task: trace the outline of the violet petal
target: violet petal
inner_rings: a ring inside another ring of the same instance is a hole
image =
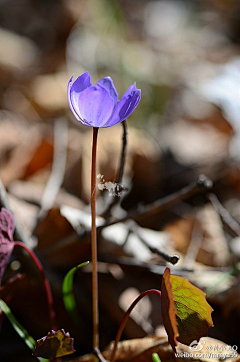
[[[108,91],[100,85],[95,85],[97,86],[92,86],[86,89],[79,95],[78,104],[78,109],[81,110],[81,115],[84,122],[89,125],[93,127],[103,127],[106,122],[110,117],[113,111],[114,107],[114,99],[110,96]]]
[[[99,81],[96,85],[100,85],[107,90],[112,98],[113,98],[114,102],[114,106],[116,106],[118,101],[118,94],[113,82],[111,78],[112,77],[105,77]]]
[[[87,88],[91,86],[92,86],[89,73],[87,72],[79,76],[73,83],[73,75],[71,78],[68,84],[67,95],[68,93],[68,101],[70,108],[77,119],[77,120],[82,122],[82,118],[80,110],[78,107],[78,102],[79,94]]]
[[[121,122],[129,117],[131,114],[135,109],[140,101],[141,97],[141,90],[135,90],[131,92],[129,92],[129,88],[125,93],[124,95],[118,103],[109,121],[105,123],[104,127],[109,127]]]

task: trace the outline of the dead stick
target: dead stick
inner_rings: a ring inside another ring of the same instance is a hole
[[[132,218],[136,219],[140,219],[144,217],[153,215],[161,212],[172,205],[178,202],[186,199],[196,194],[201,192],[208,191],[212,188],[212,181],[204,175],[200,175],[197,180],[197,182],[190,183],[190,184],[183,188],[152,203],[142,206],[141,206],[134,210],[130,210],[126,216],[120,219],[117,219],[113,221],[100,226],[96,229],[101,230],[106,227],[117,223],[125,221]]]
[[[68,132],[68,128],[67,121],[63,118],[62,118],[55,121],[54,126],[54,152],[52,169],[51,174],[44,191],[41,201],[41,209],[38,216],[38,219],[41,219],[49,209],[53,207],[55,200],[63,181],[65,171],[67,154]]]
[[[223,223],[228,229],[230,233],[233,237],[238,237],[240,234],[240,226],[238,222],[233,218],[229,212],[221,203],[215,194],[211,193],[208,196],[208,198],[213,206],[220,216]]]
[[[170,206],[180,201],[187,199],[192,196],[201,192],[205,192],[210,190],[212,186],[212,181],[205,176],[204,175],[200,175],[197,180],[197,182],[194,182],[183,188],[169,195],[154,202],[130,211],[125,217],[109,222],[97,227],[97,231],[101,231],[103,229],[107,227],[133,218],[137,219],[141,217],[145,217],[155,213],[162,212]],[[59,241],[56,246],[51,246],[51,252],[58,248],[61,243],[62,247],[67,244],[75,241],[76,237],[76,233],[70,234],[70,236]],[[78,236],[82,240],[90,235],[90,230],[87,229],[78,234]],[[48,249],[47,247],[44,252],[46,253]]]
[[[124,170],[125,161],[126,157],[127,139],[127,133],[128,135],[127,129],[127,125],[126,120],[122,122],[123,129],[122,142],[122,148],[120,162],[118,175],[117,180],[116,179],[117,184],[121,184],[123,176]],[[106,211],[103,212],[101,216],[104,217],[108,222],[110,217],[112,208],[119,202],[120,198],[117,196],[116,196],[112,198],[112,199],[106,210]]]
[[[179,258],[179,256],[175,254],[176,255],[172,255],[168,253],[165,251],[158,249],[160,248],[153,247],[149,244],[147,240],[140,234],[138,225],[132,220],[127,223],[129,230],[136,234],[139,239],[151,252],[160,256],[165,260],[168,262],[172,263],[174,265],[178,262]]]

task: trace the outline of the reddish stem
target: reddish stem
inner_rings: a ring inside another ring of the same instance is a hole
[[[32,258],[36,265],[38,269],[41,274],[43,280],[46,293],[47,297],[49,312],[50,321],[51,325],[51,329],[56,331],[57,330],[55,320],[55,313],[53,305],[53,298],[51,288],[49,283],[47,279],[46,278],[43,267],[41,263],[33,251],[24,244],[25,243],[19,242],[14,242],[15,247],[16,246],[19,246],[25,249],[29,254]]]
[[[97,143],[98,127],[93,127],[93,131],[92,154],[92,163],[91,186],[91,214],[92,218],[91,237],[91,243],[92,265],[92,306],[93,328],[93,349],[99,348],[99,322],[98,299],[98,282],[97,259],[97,242],[96,219],[96,165]]]
[[[117,333],[114,344],[114,347],[111,356],[110,362],[114,362],[117,349],[117,346],[122,334],[123,330],[130,315],[130,314],[134,308],[141,299],[147,295],[154,293],[158,294],[161,298],[161,291],[160,291],[156,289],[150,289],[140,294],[133,302],[127,310],[122,320],[118,330]]]

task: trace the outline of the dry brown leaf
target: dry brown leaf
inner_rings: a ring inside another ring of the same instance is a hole
[[[230,259],[230,254],[227,240],[224,234],[220,217],[215,210],[212,205],[208,204],[198,212],[198,219],[201,223],[202,228],[204,232],[204,236],[202,244],[196,259],[197,261],[207,265],[218,267],[229,265]]]
[[[89,259],[90,247],[90,233],[81,238],[76,234],[86,230],[90,230],[91,221],[91,217],[89,213],[86,213],[80,210],[69,207],[63,205],[62,208],[50,209],[45,218],[39,222],[36,228],[35,233],[38,239],[38,244],[37,248],[42,254],[51,266],[69,268],[79,264],[80,260],[85,261]]]
[[[27,70],[36,63],[39,52],[36,44],[27,37],[21,35],[9,30],[0,27],[0,46],[1,50],[0,57],[0,65],[8,69],[8,68],[12,71],[22,72]]]
[[[196,215],[190,214],[167,225],[163,230],[166,231],[170,234],[173,242],[177,251],[185,255],[188,253],[189,248],[191,248],[191,244],[197,243],[194,260],[199,263],[210,266],[225,266],[229,265],[230,259],[230,254],[226,238],[223,231],[221,219],[213,207],[209,203],[196,211]],[[196,222],[199,235],[195,235]],[[199,236],[202,240],[197,241],[194,239]],[[189,267],[189,264],[184,266]]]
[[[224,160],[228,153],[229,136],[228,136],[223,133],[218,131],[211,126],[204,123],[195,125],[193,122],[183,120],[179,120],[166,125],[166,127],[162,129],[160,137],[162,145],[172,151],[176,158],[181,163],[189,165],[198,163],[211,164],[215,164]]]
[[[127,340],[119,343],[116,358],[116,362],[152,362],[152,353],[158,353],[161,361],[176,362],[176,358],[172,349],[166,338],[153,336],[148,336],[148,337],[140,339]],[[194,351],[187,346],[179,343],[176,349],[178,353],[183,354],[183,357],[178,357],[177,360],[182,361],[190,361],[213,362],[222,361],[220,354],[229,353],[229,346],[223,342],[209,337],[205,337],[201,339],[202,343],[202,349],[199,351]],[[85,356],[72,360],[72,362],[90,362],[94,359],[92,355],[85,355]],[[103,351],[103,357],[109,360],[111,356],[111,351],[113,347],[113,343]],[[236,353],[236,357],[226,359],[230,362],[240,362],[240,357],[238,353]],[[204,354],[212,352],[220,355],[216,358],[210,357]],[[186,355],[192,353],[193,356],[190,357]],[[202,352],[203,357],[197,355]],[[219,351],[216,351],[217,347]]]
[[[33,153],[30,161],[27,166],[24,174],[24,178],[28,178],[32,175],[36,173],[38,171],[45,168],[51,164],[52,163],[53,155],[53,145],[50,139],[43,138],[39,144],[37,146],[34,153]]]
[[[191,240],[194,223],[194,217],[193,215],[189,215],[184,218],[179,219],[171,223],[170,223],[164,227],[164,231],[168,232],[170,235],[171,239],[173,242],[175,249],[179,252],[183,254],[186,254],[189,245]]]
[[[68,106],[66,91],[67,85],[70,78],[69,74],[66,72],[57,73],[48,75],[41,75],[35,78],[32,84],[32,90],[33,98],[37,105],[47,110],[52,111],[59,111],[60,109],[67,108]]]
[[[13,180],[18,178],[22,178],[36,148],[41,140],[42,134],[41,129],[37,126],[31,125],[23,119],[12,113],[8,112],[2,112],[0,115],[1,119],[0,128],[0,152],[1,156],[0,161],[0,175],[2,182],[6,185]]]

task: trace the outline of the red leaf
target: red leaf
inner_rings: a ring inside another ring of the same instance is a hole
[[[54,359],[52,358],[68,355],[75,352],[74,348],[73,347],[73,338],[70,338],[70,335],[63,330],[65,329],[62,329],[58,331],[53,331],[49,332],[46,336],[39,340],[37,342],[33,356],[40,357],[50,359]]]
[[[176,311],[174,303],[174,300],[172,292],[172,286],[170,280],[170,269],[166,268],[163,275],[161,290],[161,309],[163,321],[164,326],[167,332],[169,341],[174,351],[177,344],[177,337],[179,336],[176,319]]]

